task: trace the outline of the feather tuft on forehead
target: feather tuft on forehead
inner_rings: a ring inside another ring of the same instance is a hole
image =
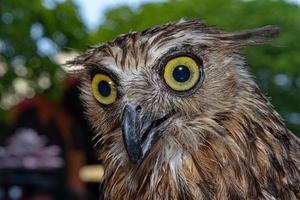
[[[189,40],[189,36],[195,39],[203,37],[204,39],[206,38],[210,43],[212,39],[213,40],[219,40],[224,41],[224,44],[231,45],[236,47],[241,46],[253,45],[262,44],[270,42],[273,37],[277,36],[279,32],[279,28],[275,26],[266,26],[261,28],[253,29],[245,31],[233,33],[226,33],[222,30],[211,26],[208,26],[202,22],[198,20],[194,20],[186,21],[182,19],[178,22],[173,22],[163,25],[156,26],[152,27],[140,32],[134,32],[126,34],[121,35],[115,39],[95,47],[91,47],[82,55],[72,60],[68,61],[65,65],[68,72],[73,74],[79,73],[83,70],[86,65],[93,64],[89,62],[92,57],[99,52],[111,53],[108,48],[112,46],[121,48],[123,52],[127,52],[127,48],[128,49],[132,48],[127,43],[133,42],[139,44],[139,48],[149,48],[148,43],[153,42],[158,43],[163,39],[165,40],[180,36],[183,37],[187,34],[186,40]],[[201,43],[205,43],[204,41]]]

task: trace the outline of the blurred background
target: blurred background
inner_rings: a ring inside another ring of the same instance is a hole
[[[0,199],[33,199],[38,200],[67,199],[97,199],[100,179],[103,172],[93,137],[84,117],[78,96],[78,79],[67,75],[61,64],[82,52],[90,45],[95,45],[114,38],[120,34],[143,29],[151,26],[185,18],[190,19],[198,18],[227,31],[235,31],[262,26],[269,24],[278,25],[283,33],[270,45],[246,48],[244,53],[258,83],[277,110],[284,118],[288,126],[296,135],[300,136],[300,0],[185,0],[113,0],[33,0],[29,1],[19,0],[0,0]]]

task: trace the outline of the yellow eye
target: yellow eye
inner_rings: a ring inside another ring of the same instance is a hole
[[[199,82],[201,78],[201,68],[202,62],[196,60],[191,57],[187,56],[179,56],[169,60],[166,64],[164,68],[164,72],[163,74],[165,82],[169,87],[175,91],[181,92],[188,91],[194,88]]]
[[[102,104],[107,105],[111,104],[115,102],[117,97],[117,92],[115,82],[108,76],[104,74],[97,74],[93,77],[92,82],[92,91],[95,98]]]

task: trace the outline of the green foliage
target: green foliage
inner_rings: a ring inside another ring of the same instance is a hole
[[[52,1],[52,5],[44,6],[45,1],[37,0],[26,1],[18,0],[8,0],[10,1],[0,0],[0,80],[0,106],[4,107],[19,99],[33,95],[37,93],[46,92],[49,97],[58,101],[62,93],[62,85],[61,80],[65,76],[64,72],[53,60],[53,56],[58,52],[62,50],[67,51],[71,48],[78,49],[84,47],[86,43],[87,33],[86,28],[78,16],[77,9],[71,1],[67,1],[59,3],[61,1]],[[0,120],[6,119],[5,111],[0,109]],[[19,84],[19,89],[15,87]],[[22,91],[22,88],[27,91]]]
[[[300,135],[300,48],[300,9],[297,5],[280,0],[256,0],[250,1],[228,0],[191,0],[187,1],[181,0],[170,0],[166,2],[154,4],[145,4],[137,9],[130,8],[125,6],[113,9],[106,13],[106,19],[98,31],[92,37],[92,43],[94,44],[112,39],[121,33],[125,33],[130,31],[141,30],[151,26],[171,21],[176,21],[182,18],[189,19],[200,18],[210,25],[214,25],[227,31],[238,31],[244,29],[248,29],[271,24],[279,26],[282,31],[280,37],[273,42],[273,45],[266,45],[247,48],[245,52],[248,62],[259,84],[271,99],[271,102],[287,121],[289,128]]]
[[[69,1],[58,3],[51,10],[42,5],[41,0],[24,1],[18,0],[0,1],[0,65],[2,61],[8,64],[6,74],[0,77],[0,95],[4,96],[8,93],[16,93],[13,84],[17,77],[26,79],[35,92],[41,92],[46,89],[40,87],[38,83],[41,76],[48,76],[53,84],[47,90],[47,94],[58,100],[62,91],[59,75],[63,73],[58,65],[51,60],[51,55],[44,55],[39,51],[38,44],[39,39],[35,39],[30,34],[33,24],[37,27],[42,26],[43,33],[41,37],[50,39],[54,44],[56,51],[72,49],[83,49],[87,43],[94,45],[111,39],[124,32],[142,30],[151,26],[181,19],[181,18],[190,19],[198,18],[203,20],[208,24],[222,28],[226,31],[237,31],[262,26],[269,24],[278,25],[282,30],[280,37],[274,41],[272,45],[265,45],[258,47],[250,47],[245,50],[248,62],[259,84],[271,99],[272,103],[287,121],[289,127],[296,133],[300,134],[300,38],[300,7],[282,0],[254,0],[250,1],[234,0],[171,0],[160,3],[149,3],[136,8],[123,6],[107,11],[105,20],[100,26],[99,30],[95,33],[88,35],[85,27],[77,14],[77,10],[73,3]],[[26,67],[27,73],[18,72],[17,67],[20,63]],[[1,46],[4,41],[6,47],[4,52]],[[6,117],[0,113],[0,119]]]

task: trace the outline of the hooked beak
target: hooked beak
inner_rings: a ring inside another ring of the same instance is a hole
[[[164,117],[156,119],[152,119],[150,113],[145,112],[142,107],[138,105],[127,104],[124,108],[121,120],[122,133],[125,146],[128,155],[131,161],[135,163],[139,162],[151,148],[155,142],[160,136],[162,132],[166,127],[170,121],[171,114],[165,115]]]

